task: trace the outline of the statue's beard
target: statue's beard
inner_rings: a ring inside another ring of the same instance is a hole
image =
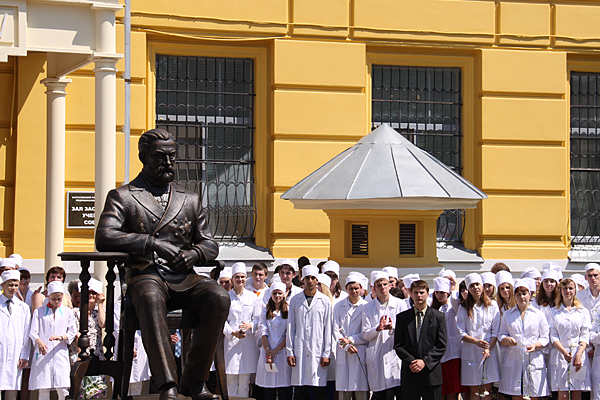
[[[169,166],[162,166],[153,171],[148,171],[153,180],[158,183],[168,184],[174,180],[174,169]]]

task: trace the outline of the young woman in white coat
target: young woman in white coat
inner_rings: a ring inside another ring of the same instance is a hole
[[[590,330],[590,342],[593,346],[592,350],[588,347],[588,356],[590,355],[590,351],[594,352],[597,356],[593,358],[591,372],[592,395],[591,400],[600,400],[600,355],[600,327],[600,265],[596,263],[590,263],[586,265],[585,278],[589,286],[582,291],[577,293],[577,297],[584,307],[590,312],[590,316],[592,323],[592,327]]]
[[[292,400],[291,368],[287,363],[287,358],[285,352],[288,312],[288,305],[285,298],[286,285],[280,282],[276,282],[271,285],[270,290],[271,297],[266,306],[262,310],[258,330],[261,337],[261,345],[256,374],[256,385],[265,389],[265,400],[275,400],[277,390],[280,400]],[[267,371],[267,364],[271,369]]]
[[[362,338],[362,307],[368,303],[359,294],[361,287],[361,278],[357,275],[350,275],[346,280],[346,291],[349,295],[334,306],[333,316],[334,320],[333,333],[336,340],[336,360],[335,379],[336,391],[340,393],[340,400],[351,400],[353,393],[355,400],[366,400],[369,389],[366,368],[366,347],[367,341]]]
[[[256,372],[258,356],[258,348],[253,334],[254,328],[254,305],[257,298],[255,294],[245,288],[246,278],[246,265],[240,262],[232,265],[232,275],[233,289],[228,292],[231,302],[228,318],[223,331],[225,336],[224,341],[228,395],[235,397],[249,397],[249,385],[251,374]]]
[[[457,309],[452,306],[450,301],[451,291],[451,282],[448,278],[438,277],[434,279],[434,295],[432,301],[431,307],[444,313],[446,322],[447,334],[447,344],[446,351],[441,361],[443,379],[442,392],[442,396],[443,400],[458,400],[458,393],[468,392],[468,388],[461,385],[460,380],[461,358],[461,338],[457,326]]]
[[[32,362],[29,386],[30,390],[39,390],[39,400],[50,400],[50,390],[56,390],[59,400],[64,400],[70,386],[70,373],[71,369],[68,346],[75,338],[77,333],[74,314],[71,309],[61,304],[63,300],[64,284],[59,281],[54,281],[47,285],[48,305],[35,310],[31,323],[30,338],[35,346]]]
[[[491,392],[492,382],[499,382],[499,365],[497,351],[493,351],[496,344],[500,321],[500,313],[496,302],[490,300],[484,292],[482,279],[479,274],[473,273],[466,276],[465,280],[468,290],[468,297],[459,309],[457,317],[457,326],[462,339],[461,358],[461,384],[469,387],[470,400],[483,399],[491,399]]]
[[[589,333],[591,322],[589,312],[576,297],[577,284],[572,279],[564,279],[559,283],[555,309],[554,307],[551,312],[550,333],[550,340],[558,352],[551,354],[550,366],[551,386],[552,391],[558,391],[558,400],[580,400],[582,391],[591,391],[590,376],[590,364],[586,349],[589,342]]]
[[[506,349],[502,362],[500,392],[506,395],[511,395],[514,400],[522,400],[528,397],[533,400],[549,395],[546,365],[543,350],[549,342],[549,329],[547,321],[543,313],[530,304],[531,294],[526,281],[519,279],[514,284],[516,306],[504,312],[498,337],[498,341],[504,345]]]

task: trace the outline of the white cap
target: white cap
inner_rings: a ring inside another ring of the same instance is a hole
[[[64,293],[64,283],[60,281],[51,281],[47,286],[47,290],[48,296],[54,293]]]
[[[302,277],[304,278],[308,276],[312,276],[316,278],[318,278],[319,272],[318,267],[311,265],[307,265],[302,268]]]
[[[434,291],[444,292],[447,293],[451,293],[451,288],[450,290],[451,285],[451,281],[449,279],[442,277],[438,277],[434,278]]]
[[[539,270],[534,267],[528,267],[521,273],[520,278],[522,279],[526,278],[530,278],[534,279],[537,278],[541,278],[541,274]]]
[[[405,287],[410,290],[412,283],[417,281],[421,279],[420,278],[419,274],[409,274],[405,276],[402,279]]]
[[[339,276],[340,272],[340,266],[337,262],[333,260],[329,260],[323,264],[322,269],[323,273],[330,271],[334,272],[335,273]]]
[[[298,268],[297,262],[295,260],[289,259],[284,259],[278,264],[281,265],[285,265],[283,264],[293,267],[293,268],[295,272]]]
[[[519,287],[523,287],[525,288],[529,291],[531,292],[530,284],[528,281],[528,279],[519,279],[515,280],[513,285],[514,293]]]
[[[562,279],[559,275],[559,271],[557,271],[553,269],[546,269],[548,270],[544,270],[544,272],[542,276],[542,281],[546,279],[551,279],[557,282],[557,283]]]
[[[90,278],[89,282],[88,283],[88,289],[89,291],[93,291],[97,293],[102,293],[103,285],[102,281],[97,280],[94,278]],[[81,288],[82,284],[81,282],[78,282],[78,288],[81,293]]]
[[[531,278],[521,278],[526,281],[529,286],[529,289],[531,293],[535,293],[537,288],[537,285],[535,279]]]
[[[571,275],[570,278],[571,279],[577,283],[577,284],[582,286],[585,288],[589,287],[588,283],[585,278],[582,274],[577,273]]]
[[[17,260],[13,258],[5,258],[0,261],[0,267],[7,267],[15,269],[17,266]]]
[[[2,273],[2,280],[3,282],[7,282],[9,280],[15,280],[20,281],[20,272],[17,270],[7,270]]]
[[[382,271],[372,271],[371,276],[371,286],[374,286],[376,281],[377,281],[380,279],[384,279],[389,280],[389,275],[386,273]]]
[[[322,274],[318,274],[317,277],[318,282],[328,287],[329,288],[331,284],[331,278],[327,275],[323,273]]]
[[[217,280],[220,278],[226,278],[231,279],[232,277],[232,268],[230,267],[225,267],[222,271],[221,269],[219,276]]]
[[[483,284],[490,284],[494,286],[495,288],[496,284],[496,281],[495,274],[491,272],[486,272],[481,274],[481,279],[482,277]]]
[[[553,262],[546,262],[542,265],[542,269],[544,272],[547,271],[552,270],[557,272],[557,276],[560,278],[557,281],[563,278],[562,269],[562,267],[557,264]]]
[[[344,284],[348,285],[350,283],[357,283],[361,284],[362,287],[364,282],[366,278],[364,275],[358,272],[352,271],[352,273],[351,271],[346,279],[346,283]]]
[[[281,279],[279,275],[278,274],[274,275],[271,279],[271,283],[281,282]]]
[[[29,273],[29,269],[25,267],[21,267],[17,270],[20,271],[28,271]]]
[[[482,276],[476,273],[470,273],[472,274],[468,274],[465,278],[465,282],[467,289],[469,288],[471,284],[476,283],[480,283],[482,286],[483,284]]]
[[[507,271],[502,270],[495,274],[496,286],[497,287],[505,283],[509,283],[509,284],[514,286],[514,280],[511,273]]]
[[[594,269],[600,272],[600,265],[596,263],[588,263],[585,268],[585,272],[586,272],[591,269]]]
[[[395,267],[389,266],[387,266],[383,268],[382,271],[387,273],[390,278],[393,277],[397,279],[398,279],[399,275],[398,274],[398,269]]]
[[[438,276],[446,278],[450,276],[454,279],[456,279],[456,274],[454,271],[444,268],[439,272]]]
[[[286,285],[283,283],[279,281],[280,282],[274,282],[270,287],[271,294],[274,291],[278,290],[282,292],[285,296],[286,290]]]
[[[17,260],[16,262],[18,267],[22,267],[23,263],[23,257],[19,254],[16,253],[12,254],[8,257]]]
[[[244,275],[245,276],[247,276],[246,269],[247,271],[245,263],[241,262],[237,262],[233,264],[231,268],[232,272],[232,277],[237,274],[240,273]]]

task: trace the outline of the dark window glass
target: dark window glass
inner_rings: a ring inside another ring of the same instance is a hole
[[[253,237],[256,219],[253,142],[254,138],[254,65],[252,59],[171,56],[157,55],[156,64],[156,126],[172,133],[176,138],[178,149],[176,164],[176,182],[181,186],[199,194],[208,213],[210,229],[217,240],[247,240]]]
[[[573,244],[600,244],[600,135],[600,74],[572,72],[571,77],[571,90],[570,101],[571,105],[570,140],[571,155],[570,184],[571,234]]]
[[[459,174],[462,172],[461,155],[461,109],[462,105],[461,94],[461,68],[443,68],[386,66],[374,65],[372,69],[372,128],[374,129],[382,124],[388,124],[402,134],[415,145],[431,154]],[[437,241],[448,242],[462,242],[465,215],[464,210],[445,210],[438,220],[437,227]]]

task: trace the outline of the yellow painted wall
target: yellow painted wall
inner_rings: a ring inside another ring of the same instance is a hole
[[[463,116],[463,175],[490,196],[474,210],[467,212],[464,244],[487,258],[512,259],[566,259],[569,243],[569,71],[589,64],[588,70],[600,72],[600,25],[600,1],[583,2],[455,0],[258,0],[251,2],[192,0],[168,3],[156,0],[132,1],[132,101],[131,178],[138,174],[137,138],[154,124],[154,66],[156,53],[224,57],[250,57],[256,60],[255,149],[258,217],[256,243],[271,249],[276,257],[330,257],[330,220],[324,211],[296,210],[279,196],[312,171],[353,144],[371,129],[371,65],[454,66],[462,69]],[[45,118],[46,102],[43,85],[45,54],[30,54],[0,65],[0,207],[0,256],[14,250],[29,258],[43,258],[45,175]],[[66,190],[93,190],[94,84],[93,65],[89,65],[67,76],[74,81],[67,86]],[[91,231],[66,231],[65,250],[92,250]],[[122,128],[124,83],[121,77],[124,63],[118,62],[117,132]],[[117,183],[123,182],[123,134],[117,134]],[[15,131],[10,135],[11,89],[16,70]],[[117,21],[117,50],[123,52],[123,25]]]

